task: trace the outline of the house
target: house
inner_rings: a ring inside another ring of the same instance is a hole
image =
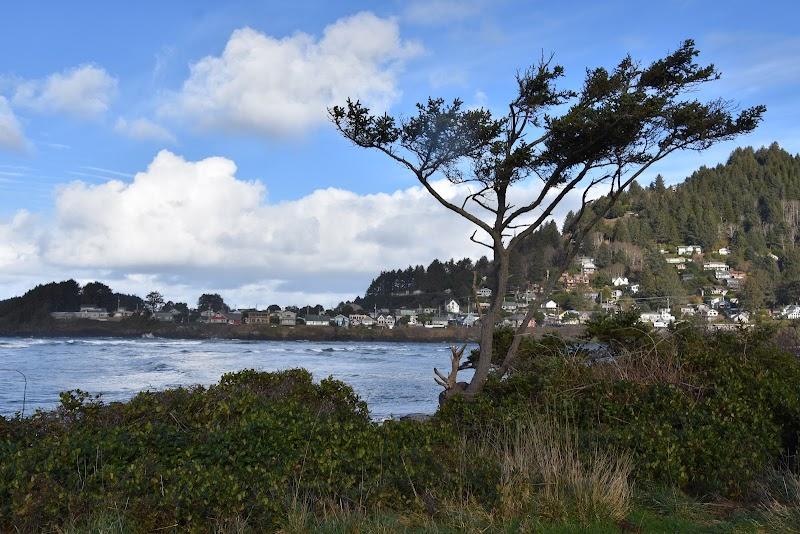
[[[731,276],[729,272],[724,270],[716,270],[715,273],[715,279],[720,280],[727,280],[731,278]]]
[[[349,317],[351,326],[356,327],[358,326],[371,327],[376,323],[369,315],[363,314],[351,314]]]
[[[706,319],[710,321],[714,320],[719,317],[719,311],[713,308],[710,308],[703,311],[702,314]]]
[[[228,324],[228,319],[226,315],[222,312],[214,312],[209,310],[204,317],[206,322],[210,324]]]
[[[588,274],[579,274],[571,275],[567,273],[563,273],[560,278],[560,280],[565,286],[566,290],[573,290],[579,286],[589,285],[590,281]]]
[[[51,312],[51,317],[57,320],[75,320],[82,319],[100,321],[106,321],[110,318],[107,309],[93,306],[81,306],[79,311],[69,312]]]
[[[168,311],[160,311],[153,313],[152,317],[156,320],[162,322],[175,322],[176,318],[182,314],[178,311],[173,309]]]
[[[457,301],[453,299],[452,299],[447,302],[445,308],[448,313],[454,314],[458,314],[460,311],[460,307]]]
[[[270,323],[271,312],[267,311],[254,311],[250,312],[245,320],[246,324],[263,325],[269,325]]]
[[[719,255],[726,256],[730,254],[730,249],[729,249],[725,247],[718,249],[718,251],[717,251]]]
[[[615,287],[627,286],[629,285],[629,281],[627,277],[616,277],[612,279],[612,285]]]
[[[703,265],[703,269],[707,271],[709,270],[720,271],[727,271],[731,268],[727,264],[723,262],[712,261],[710,262],[705,262]]]
[[[117,319],[121,319],[131,317],[136,313],[132,310],[128,310],[124,307],[118,307],[118,308],[114,314],[113,313],[113,318]]]
[[[425,324],[425,328],[446,328],[449,324],[449,320],[445,317],[434,317]]]
[[[280,326],[296,326],[296,313],[290,310],[283,310],[281,311],[274,312],[273,317],[277,317],[277,321]]]
[[[800,305],[790,305],[783,308],[781,312],[781,316],[787,319],[791,320],[795,320],[800,319]]]
[[[582,257],[578,259],[581,270],[581,274],[587,275],[591,275],[595,273],[597,269],[593,258],[586,257]]]
[[[740,312],[731,315],[730,319],[735,323],[742,324],[748,324],[750,321],[750,314],[747,312]]]
[[[702,254],[702,250],[701,246],[697,245],[683,245],[677,247],[677,254],[683,256],[691,256],[697,254]]]
[[[462,318],[461,322],[462,326],[471,327],[477,324],[480,320],[479,315],[472,313],[468,313]]]
[[[687,306],[682,306],[680,309],[680,314],[683,316],[693,316],[696,314],[696,310],[694,306],[689,305]]]
[[[420,326],[419,322],[418,321],[418,317],[415,313],[415,315],[408,316],[408,326],[414,327],[415,326]]]
[[[377,317],[376,321],[376,325],[381,328],[387,328],[392,329],[395,325],[395,318],[391,315],[384,315],[382,314]]]
[[[477,291],[477,296],[483,298],[488,298],[492,296],[492,292],[491,288],[483,287]]]
[[[521,313],[517,313],[510,316],[506,318],[502,321],[502,326],[509,326],[513,328],[517,328],[524,324],[525,314]],[[537,322],[533,319],[529,319],[527,328],[535,328]]]
[[[513,312],[517,310],[517,309],[521,307],[519,303],[512,301],[504,301],[502,304],[502,310],[504,311]]]
[[[683,264],[685,264],[687,260],[685,257],[666,257],[665,259],[666,263],[674,265]]]
[[[612,290],[611,293],[611,298],[614,299],[618,299],[622,297],[623,293],[623,291],[618,289],[616,290]]]
[[[640,284],[636,283],[638,284],[632,284],[629,286],[629,290],[634,294],[638,293],[640,289]]]
[[[334,325],[340,328],[349,328],[350,324],[350,320],[348,317],[341,314],[337,314],[333,319]]]
[[[546,310],[550,311],[554,311],[558,309],[558,305],[555,301],[551,300],[548,301],[540,305],[540,307]]]
[[[330,322],[330,318],[326,316],[314,315],[307,315],[303,318],[306,326],[329,326]]]
[[[649,322],[656,328],[665,328],[676,320],[667,307],[659,310],[656,312],[645,312],[640,314],[640,320],[644,322]]]

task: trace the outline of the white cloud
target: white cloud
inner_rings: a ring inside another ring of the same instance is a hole
[[[106,72],[103,68],[92,65],[83,65],[58,73],[54,73],[42,80],[33,80],[23,81],[17,84],[13,100],[16,105],[28,107],[39,111],[63,113],[83,118],[95,117],[106,112],[117,91],[117,80]]]
[[[23,133],[22,128],[14,113],[5,97],[0,96],[0,149],[3,149],[17,152],[26,150],[28,143]]]
[[[130,120],[120,117],[115,124],[115,131],[121,134],[136,140],[157,141],[174,144],[176,140],[173,134],[165,128],[154,122],[146,118],[138,118]]]
[[[194,301],[201,292],[213,290],[232,297],[241,305],[320,302],[328,305],[361,293],[380,270],[428,263],[433,259],[484,255],[487,251],[469,241],[472,225],[439,205],[422,187],[412,187],[390,193],[362,194],[335,188],[320,189],[294,201],[269,202],[264,184],[237,178],[235,162],[219,156],[191,162],[168,151],[160,151],[145,171],[136,174],[130,183],[111,179],[99,184],[75,182],[62,186],[56,193],[54,215],[35,226],[27,214],[0,228],[0,281],[12,273],[59,273],[60,278],[100,279],[119,289],[143,293],[158,288],[171,297]],[[447,199],[462,197],[464,188],[441,180],[434,185]],[[574,203],[572,198],[555,215],[559,220]],[[533,185],[518,192],[530,198],[534,192]]]
[[[178,93],[173,95],[160,111],[162,115],[182,117],[203,128],[253,132],[270,136],[296,135],[326,120],[326,110],[331,105],[344,102],[347,97],[358,98],[377,108],[386,108],[399,97],[396,75],[405,60],[419,53],[422,48],[417,44],[401,39],[398,25],[395,20],[379,18],[367,11],[340,19],[325,28],[320,39],[301,32],[282,38],[277,38],[250,28],[242,28],[233,32],[221,56],[208,56],[192,65],[190,75]]]

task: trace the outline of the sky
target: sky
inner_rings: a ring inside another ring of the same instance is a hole
[[[0,299],[19,294],[36,284],[54,280],[103,281],[116,290],[144,294],[155,289],[171,300],[194,303],[202,292],[220,292],[228,303],[242,307],[318,303],[330,306],[361,294],[379,271],[454,257],[479,257],[484,251],[469,241],[469,226],[436,205],[407,172],[379,154],[355,148],[332,129],[325,110],[353,95],[375,109],[406,116],[427,97],[461,98],[467,105],[502,113],[515,88],[514,74],[549,54],[566,69],[563,86],[578,88],[587,67],[613,67],[626,53],[646,63],[675,49],[685,38],[695,39],[703,62],[714,63],[723,75],[700,96],[723,97],[741,106],[767,105],[765,120],[755,132],[702,153],[679,154],[664,161],[639,181],[647,183],[660,172],[668,183],[678,183],[699,166],[721,164],[735,146],[779,144],[793,153],[800,152],[800,107],[795,103],[800,85],[800,7],[794,2],[707,2],[688,0],[654,2],[564,2],[455,0],[359,2],[192,1],[178,2],[7,2],[0,23]],[[458,189],[442,181],[436,185],[445,195],[457,195]],[[571,206],[567,203],[555,216],[562,217]]]

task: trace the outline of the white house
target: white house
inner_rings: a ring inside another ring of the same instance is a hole
[[[381,314],[377,317],[376,322],[377,327],[393,329],[395,325],[395,318],[391,315],[387,315],[385,316]]]
[[[719,249],[718,250],[718,254],[721,255],[726,256],[730,254],[730,249],[724,247]]]
[[[547,310],[556,310],[558,309],[558,305],[555,301],[551,300],[550,300],[540,305],[540,307]]]
[[[330,323],[330,318],[326,316],[312,315],[308,315],[304,318],[306,326],[328,326]]]
[[[483,287],[477,291],[477,296],[480,297],[484,298],[488,298],[492,296],[492,292],[491,288]]]
[[[350,320],[348,317],[341,314],[337,314],[333,319],[334,323],[337,327],[344,328],[349,328],[350,324]]]
[[[674,322],[677,319],[671,314],[669,309],[665,308],[664,309],[660,309],[656,312],[645,312],[640,314],[640,320],[644,322],[649,322],[656,328],[666,328],[667,325]]]
[[[457,301],[453,299],[451,299],[445,306],[446,310],[448,313],[457,314],[460,312],[460,307]]]
[[[702,265],[704,270],[727,271],[731,268],[727,264],[723,262],[712,261],[710,262],[706,262]]]
[[[504,301],[502,304],[502,310],[510,312],[514,312],[515,311],[520,307],[519,303],[512,301]]]
[[[615,287],[627,286],[629,285],[629,281],[627,277],[616,277],[612,279],[612,285]]]
[[[731,315],[730,317],[733,322],[741,324],[748,324],[750,321],[750,316],[748,312],[742,312]]]
[[[425,328],[446,328],[449,323],[448,319],[445,317],[434,317],[425,324]]]
[[[715,319],[720,316],[719,315],[719,311],[713,308],[710,308],[703,311],[703,316],[707,318],[706,319],[710,321]]]
[[[640,289],[640,284],[631,284],[629,287],[630,291],[634,294],[638,293]]]
[[[686,263],[686,258],[684,257],[666,257],[665,260],[668,264],[682,264]]]
[[[469,313],[463,317],[462,321],[461,321],[464,326],[470,327],[476,324],[479,320],[479,316],[473,313]]]
[[[593,274],[596,272],[597,268],[594,262],[593,258],[586,257],[582,257],[578,260],[581,267],[581,274]]]
[[[800,305],[790,305],[783,308],[780,315],[787,319],[794,320],[800,319]]]
[[[696,254],[702,254],[702,248],[698,245],[684,245],[677,247],[677,254],[684,256],[688,255],[689,256]]]

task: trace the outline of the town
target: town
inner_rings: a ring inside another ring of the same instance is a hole
[[[529,320],[529,327],[543,326],[552,327],[583,324],[600,314],[610,314],[639,309],[639,320],[659,330],[679,321],[693,321],[713,330],[752,326],[756,320],[782,319],[793,320],[800,319],[800,305],[793,304],[774,309],[752,310],[741,309],[738,294],[747,278],[747,273],[730,267],[725,259],[732,253],[727,247],[705,252],[700,245],[689,244],[659,248],[664,261],[679,274],[683,282],[702,281],[696,294],[638,298],[641,283],[627,276],[608,277],[597,268],[595,257],[577,256],[573,268],[561,275],[555,290],[543,300],[542,284],[530,284],[523,289],[515,289],[505,295],[501,306],[502,312],[496,326],[517,328],[523,323],[532,305],[538,308]],[[427,328],[472,327],[480,324],[482,314],[490,305],[493,295],[492,288],[480,287],[467,299],[452,298],[448,289],[430,300],[440,302],[428,306],[366,309],[356,302],[344,302],[333,308],[272,305],[263,310],[251,308],[230,309],[219,295],[203,295],[197,308],[191,309],[181,303],[164,302],[160,294],[153,291],[138,309],[128,309],[118,305],[115,309],[83,304],[79,310],[50,312],[51,318],[58,320],[120,321],[133,317],[145,316],[161,322],[292,327],[297,326],[349,328]],[[778,257],[770,253],[770,260],[779,261]]]

